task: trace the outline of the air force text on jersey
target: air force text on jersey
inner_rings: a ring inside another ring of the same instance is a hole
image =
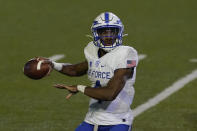
[[[90,69],[88,71],[88,75],[91,77],[103,79],[110,79],[111,77],[110,76],[110,72],[103,72]]]

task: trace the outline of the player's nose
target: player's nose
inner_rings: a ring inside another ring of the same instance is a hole
[[[105,33],[106,36],[112,36],[113,34],[110,30],[106,30]]]

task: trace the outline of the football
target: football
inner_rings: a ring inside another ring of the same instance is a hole
[[[43,63],[43,60],[39,60],[38,58],[34,58],[30,60],[24,65],[24,67],[23,71],[26,76],[32,79],[37,80],[42,78],[47,75],[50,71],[50,67],[51,68],[49,64],[47,63]]]

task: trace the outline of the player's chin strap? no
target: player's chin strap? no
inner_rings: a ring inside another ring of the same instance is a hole
[[[52,63],[54,67],[53,68],[58,71],[61,71],[63,67],[63,66],[70,65],[72,64],[68,63],[59,63],[52,61]]]
[[[77,90],[83,93],[85,92],[85,88],[88,86],[81,85],[77,85]]]

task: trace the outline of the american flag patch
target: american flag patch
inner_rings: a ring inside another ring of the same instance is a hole
[[[136,60],[127,60],[127,68],[136,67]]]

